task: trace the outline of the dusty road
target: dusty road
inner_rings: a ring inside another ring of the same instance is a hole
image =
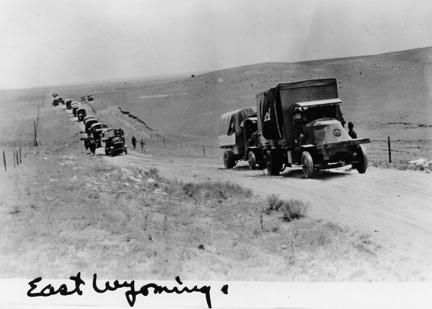
[[[366,174],[360,175],[354,170],[344,169],[323,172],[314,179],[304,179],[301,169],[292,169],[277,177],[266,176],[263,171],[249,171],[245,165],[229,170],[224,169],[222,163],[214,158],[188,158],[158,157],[131,151],[128,156],[106,157],[109,162],[119,166],[135,166],[143,168],[157,167],[162,176],[188,181],[217,180],[234,182],[252,189],[255,193],[264,197],[273,193],[284,199],[292,198],[310,202],[309,217],[321,219],[340,224],[371,235],[372,239],[384,247],[392,251],[391,258],[415,258],[428,264],[432,255],[432,175],[420,172],[370,168]]]

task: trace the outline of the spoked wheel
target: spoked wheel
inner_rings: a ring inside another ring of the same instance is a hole
[[[279,175],[280,172],[282,168],[282,164],[281,157],[279,151],[275,150],[268,150],[266,154],[266,159],[267,171],[268,175]]]
[[[233,168],[235,164],[234,154],[230,149],[229,151],[225,151],[223,155],[224,164],[225,168],[229,169]]]
[[[257,165],[256,158],[256,157],[253,151],[249,151],[248,155],[248,159],[249,169],[251,170],[255,170],[256,168],[256,163]]]
[[[363,145],[359,145],[359,146],[357,150],[357,155],[356,157],[358,161],[357,163],[352,166],[357,169],[360,174],[361,174],[365,173],[368,167],[368,162],[367,153],[365,148]]]
[[[304,151],[302,154],[302,168],[306,179],[307,178],[313,178],[314,176],[314,166],[313,159],[311,155],[308,151]]]

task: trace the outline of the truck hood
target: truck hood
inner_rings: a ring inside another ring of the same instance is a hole
[[[344,141],[351,140],[351,137],[349,136],[347,131],[343,128],[342,124],[338,120],[330,118],[321,118],[311,122],[306,125],[306,131],[311,132],[314,140],[314,144],[318,145],[321,144],[325,144]]]

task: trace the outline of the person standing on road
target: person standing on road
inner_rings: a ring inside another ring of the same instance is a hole
[[[94,139],[91,137],[89,137],[89,146],[90,150],[93,155],[94,157],[95,155],[96,147],[96,143]]]
[[[348,122],[348,130],[349,128],[348,132],[349,136],[354,139],[357,138],[357,134],[355,130],[354,131],[354,126],[352,122]]]
[[[144,152],[145,152],[144,149],[145,144],[144,139],[145,138],[141,138],[140,144],[141,146],[141,151]]]
[[[137,142],[135,137],[133,135],[131,142],[132,142],[133,150],[137,149],[136,148],[136,142]]]

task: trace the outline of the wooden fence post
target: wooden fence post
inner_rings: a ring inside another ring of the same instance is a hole
[[[17,165],[18,167],[20,163],[19,160],[18,150],[15,150],[15,153]]]
[[[14,169],[16,166],[15,156],[15,152],[13,149],[13,161]]]
[[[165,138],[166,137],[163,137],[163,145],[164,149],[166,145]]]
[[[202,148],[203,152],[203,157],[207,157],[206,156],[205,146],[203,144]]]
[[[7,170],[7,166],[6,159],[5,151],[3,151],[3,157],[5,172]]]
[[[22,156],[21,147],[19,147],[19,161],[21,165],[22,163]]]
[[[388,136],[388,155],[389,163],[393,162],[392,161],[391,156],[391,145],[390,136]]]

